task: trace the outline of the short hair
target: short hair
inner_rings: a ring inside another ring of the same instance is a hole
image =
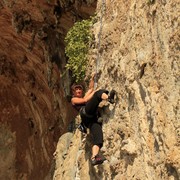
[[[84,90],[83,86],[80,84],[74,84],[71,86],[71,90],[72,92],[75,91],[76,88],[82,88],[80,89]]]

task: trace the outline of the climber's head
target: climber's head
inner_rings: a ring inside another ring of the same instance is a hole
[[[71,87],[72,93],[74,97],[82,97],[83,95],[83,86],[79,84],[73,84]]]

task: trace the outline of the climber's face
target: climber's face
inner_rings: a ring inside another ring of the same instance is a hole
[[[83,91],[81,87],[76,87],[73,94],[74,94],[75,97],[77,97],[81,98],[83,95]]]

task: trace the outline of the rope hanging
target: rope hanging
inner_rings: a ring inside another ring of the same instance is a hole
[[[105,12],[106,4],[105,0],[102,0],[101,16],[100,19],[100,29],[98,35],[98,46],[97,50],[98,48],[97,55],[96,63],[96,67],[95,74],[96,72],[94,83],[95,81],[94,85],[94,89],[98,88],[97,87],[97,76],[99,64],[100,56],[99,50],[100,50],[101,41],[102,27],[103,27],[102,23],[103,17]]]

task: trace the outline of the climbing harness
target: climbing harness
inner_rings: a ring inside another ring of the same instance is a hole
[[[78,126],[77,128],[81,131],[81,132],[86,134],[87,133],[87,129],[82,121]]]
[[[97,87],[97,77],[99,64],[100,56],[99,50],[100,50],[101,41],[101,37],[103,24],[102,23],[103,17],[105,13],[106,7],[106,0],[102,0],[101,14],[100,21],[100,29],[98,35],[98,46],[97,50],[98,48],[97,55],[96,64],[96,68],[95,73],[96,73],[94,81],[94,89],[98,88]]]

